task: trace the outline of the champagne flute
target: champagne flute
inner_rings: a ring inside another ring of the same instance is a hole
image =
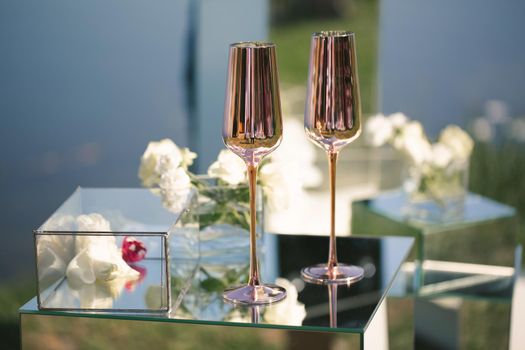
[[[284,299],[286,295],[286,290],[280,286],[262,283],[260,277],[256,249],[256,214],[255,205],[257,168],[261,159],[278,147],[282,138],[282,121],[275,51],[275,45],[271,43],[255,42],[242,42],[231,45],[229,55],[228,78],[225,106],[223,130],[223,141],[227,147],[246,162],[249,181],[250,203],[250,272],[249,279],[247,284],[226,289],[222,296],[226,301],[238,304],[255,305],[269,304]]]
[[[330,238],[328,263],[307,267],[302,270],[303,279],[308,282],[319,284],[348,284],[360,280],[363,276],[363,269],[359,267],[338,263],[336,247],[335,222],[335,194],[336,164],[338,155],[341,149],[356,139],[361,131],[361,115],[354,33],[345,31],[325,31],[312,34],[309,70],[309,76],[304,125],[306,134],[312,142],[326,151],[328,156],[329,164],[330,196]]]

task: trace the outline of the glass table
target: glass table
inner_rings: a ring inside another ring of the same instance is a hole
[[[222,299],[222,292],[226,286],[245,280],[248,268],[248,248],[244,254],[237,249],[232,254],[226,249],[217,249],[218,253],[201,257],[196,268],[187,269],[195,264],[193,260],[171,256],[170,267],[174,298],[169,313],[139,313],[39,310],[35,298],[20,308],[21,340],[22,348],[35,348],[44,341],[51,346],[54,342],[81,347],[142,349],[148,347],[191,349],[247,349],[251,347],[259,349],[362,349],[413,348],[413,303],[411,299],[389,298],[396,293],[391,287],[402,283],[400,269],[412,248],[414,239],[407,237],[342,237],[337,240],[340,262],[363,265],[366,278],[350,286],[326,286],[306,284],[300,279],[300,268],[326,259],[327,237],[292,235],[264,234],[261,250],[261,264],[263,280],[270,282],[276,281],[287,288],[288,296],[284,301],[265,307],[242,307],[225,303]],[[207,244],[218,245],[213,241],[201,241],[204,251]],[[128,291],[117,296],[123,299],[134,291]]]
[[[518,219],[515,209],[472,193],[467,194],[463,212],[454,219],[441,222],[431,222],[410,218],[402,209],[407,203],[406,195],[401,191],[384,192],[373,199],[357,201],[352,204],[352,232],[376,236],[393,235],[411,236],[417,240],[409,261],[402,265],[400,276],[391,292],[400,297],[415,298],[415,334],[417,347],[427,349],[464,349],[479,348],[508,349],[513,290],[521,262],[521,246],[517,245]]]

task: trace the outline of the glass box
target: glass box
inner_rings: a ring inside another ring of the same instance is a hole
[[[176,272],[179,277],[189,278],[199,256],[198,221],[195,213],[196,191],[190,190],[179,197],[176,204],[165,205],[163,198],[156,190],[139,188],[78,188],[59,208],[53,215],[34,231],[37,278],[37,297],[38,307],[43,310],[76,310],[142,312],[168,312],[172,303],[171,275]],[[174,255],[178,259],[169,259]]]

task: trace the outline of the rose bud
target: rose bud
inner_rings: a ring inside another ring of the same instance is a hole
[[[126,236],[123,241],[122,246],[122,259],[128,263],[132,263],[137,262],[141,260],[145,257],[147,250],[143,242],[140,241],[133,237]]]

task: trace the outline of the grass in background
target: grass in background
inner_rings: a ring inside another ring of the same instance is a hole
[[[19,338],[19,322],[18,309],[26,302],[35,296],[36,289],[34,279],[30,279],[16,280],[5,284],[0,287],[0,348],[7,350],[10,349],[20,349]]]
[[[496,145],[487,143],[476,143],[471,160],[469,189],[474,192],[514,207],[517,211],[520,219],[521,227],[518,237],[518,241],[524,246],[525,242],[525,146],[514,143],[505,143],[500,145]],[[521,264],[525,266],[523,259]]]
[[[301,19],[288,23],[272,25],[270,29],[270,38],[277,46],[277,56],[280,79],[283,85],[297,85],[306,86],[311,34],[323,30],[349,30],[356,33],[356,42],[358,62],[358,70],[362,103],[362,109],[364,113],[372,113],[376,111],[376,103],[378,35],[378,23],[379,19],[378,0],[358,0],[347,2],[351,4],[341,18],[327,19]]]

